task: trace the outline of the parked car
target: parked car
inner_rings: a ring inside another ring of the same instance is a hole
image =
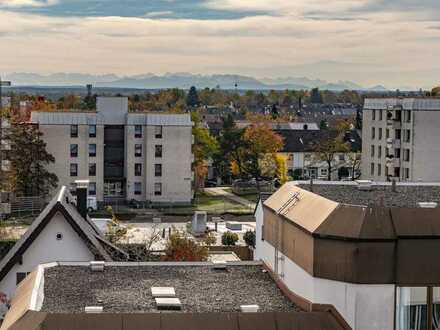
[[[213,180],[206,180],[204,186],[207,187],[217,187],[217,181]]]

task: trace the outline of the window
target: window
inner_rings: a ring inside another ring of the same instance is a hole
[[[162,145],[156,145],[155,148],[155,157],[158,158],[162,158]]]
[[[380,146],[378,146],[378,158],[380,159],[382,156],[382,147]]]
[[[405,121],[407,122],[411,122],[411,110],[407,110],[406,112],[405,110]]]
[[[390,136],[390,130],[388,129],[386,129],[386,138],[388,139]]]
[[[162,126],[155,126],[155,138],[159,138],[158,139],[162,138]]]
[[[90,181],[89,186],[88,192],[90,196],[96,196],[96,184],[95,182],[91,182]]]
[[[70,128],[70,134],[71,138],[77,138],[78,136],[78,125],[71,125]]]
[[[135,134],[134,132],[135,138],[142,138],[142,126],[140,125],[135,125]]]
[[[96,125],[89,125],[89,137],[91,138],[95,138],[96,136]]]
[[[135,157],[141,157],[142,155],[142,145],[140,144],[135,144]]]
[[[401,138],[401,131],[400,129],[396,129],[395,134],[395,139],[396,139],[400,140]]]
[[[89,144],[89,157],[96,157],[96,144]]]
[[[405,168],[404,171],[404,178],[408,180],[409,180],[410,176],[409,178],[409,168]]]
[[[78,157],[78,144],[71,144],[70,147],[70,157],[74,158]]]
[[[155,177],[161,177],[162,175],[162,164],[155,164]]]
[[[161,196],[162,194],[162,184],[160,183],[155,183],[154,186],[154,195],[157,196]]]
[[[16,285],[20,284],[26,277],[29,273],[30,272],[17,272],[16,275]]]
[[[338,159],[339,157],[339,161],[345,161],[345,154],[339,154]]]
[[[374,163],[371,163],[370,168],[370,175],[374,175]]]
[[[383,134],[382,130],[383,132],[382,128],[379,128],[379,130],[378,139],[381,140],[382,138],[382,132]]]
[[[78,176],[78,164],[70,164],[70,175],[71,177],[75,177]]]
[[[405,130],[404,138],[404,142],[409,143],[411,140],[411,131],[408,129]]]
[[[375,139],[375,127],[372,127],[371,130],[371,138],[374,139]]]
[[[376,118],[376,110],[372,110],[372,120],[375,120]]]
[[[142,193],[142,186],[141,182],[135,182],[134,187],[134,194],[137,195],[141,195]]]
[[[383,120],[383,110],[379,110],[379,119],[380,121]]]
[[[395,151],[394,156],[396,157],[394,158],[400,159],[401,154],[401,150],[400,148],[396,148]]]
[[[136,163],[135,165],[135,169],[134,170],[135,172],[135,176],[142,176],[142,164],[140,163]]]
[[[427,287],[398,287],[396,290],[396,309],[395,314],[396,320],[396,329],[408,330],[412,329],[417,330],[423,330],[428,329],[428,289]]]
[[[371,157],[373,158],[375,155],[375,146],[373,145],[371,145]]]
[[[324,168],[322,168],[321,170],[320,168],[321,176],[325,177],[324,176],[326,177],[328,174],[328,169]]]
[[[378,164],[377,167],[377,175],[380,176],[381,176],[381,164]]]
[[[410,150],[408,149],[404,149],[404,156],[403,154],[404,161],[410,161]]]
[[[90,163],[89,166],[89,176],[96,176],[96,163]]]

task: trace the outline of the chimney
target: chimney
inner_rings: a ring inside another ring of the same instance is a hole
[[[75,181],[76,187],[77,207],[77,209],[81,216],[85,219],[86,219],[87,215],[87,199],[89,180],[77,180]]]

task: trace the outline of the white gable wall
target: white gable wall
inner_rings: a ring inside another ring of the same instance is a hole
[[[67,221],[62,214],[57,213],[50,221],[47,225],[26,251],[23,256],[23,264],[16,264],[3,279],[0,283],[0,292],[6,293],[10,298],[16,289],[16,273],[21,272],[32,272],[39,264],[60,261],[90,261],[95,259],[85,243]],[[62,240],[56,240],[57,233],[62,233],[63,237]]]

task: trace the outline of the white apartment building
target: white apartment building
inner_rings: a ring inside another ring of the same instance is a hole
[[[380,99],[366,99],[363,114],[362,178],[377,181],[387,181],[385,180],[430,182],[440,181],[440,172],[437,165],[440,159],[440,99],[432,98],[384,98]]]
[[[189,114],[137,113],[128,111],[128,99],[124,97],[97,97],[97,111],[80,111],[32,112],[31,122],[38,125],[47,146],[47,151],[55,157],[55,162],[47,168],[58,176],[60,186],[64,185],[74,187],[74,181],[81,179],[89,179],[89,195],[95,195],[98,202],[127,201],[148,201],[154,203],[190,203],[192,196],[192,164],[193,160],[192,149],[192,123]]]

